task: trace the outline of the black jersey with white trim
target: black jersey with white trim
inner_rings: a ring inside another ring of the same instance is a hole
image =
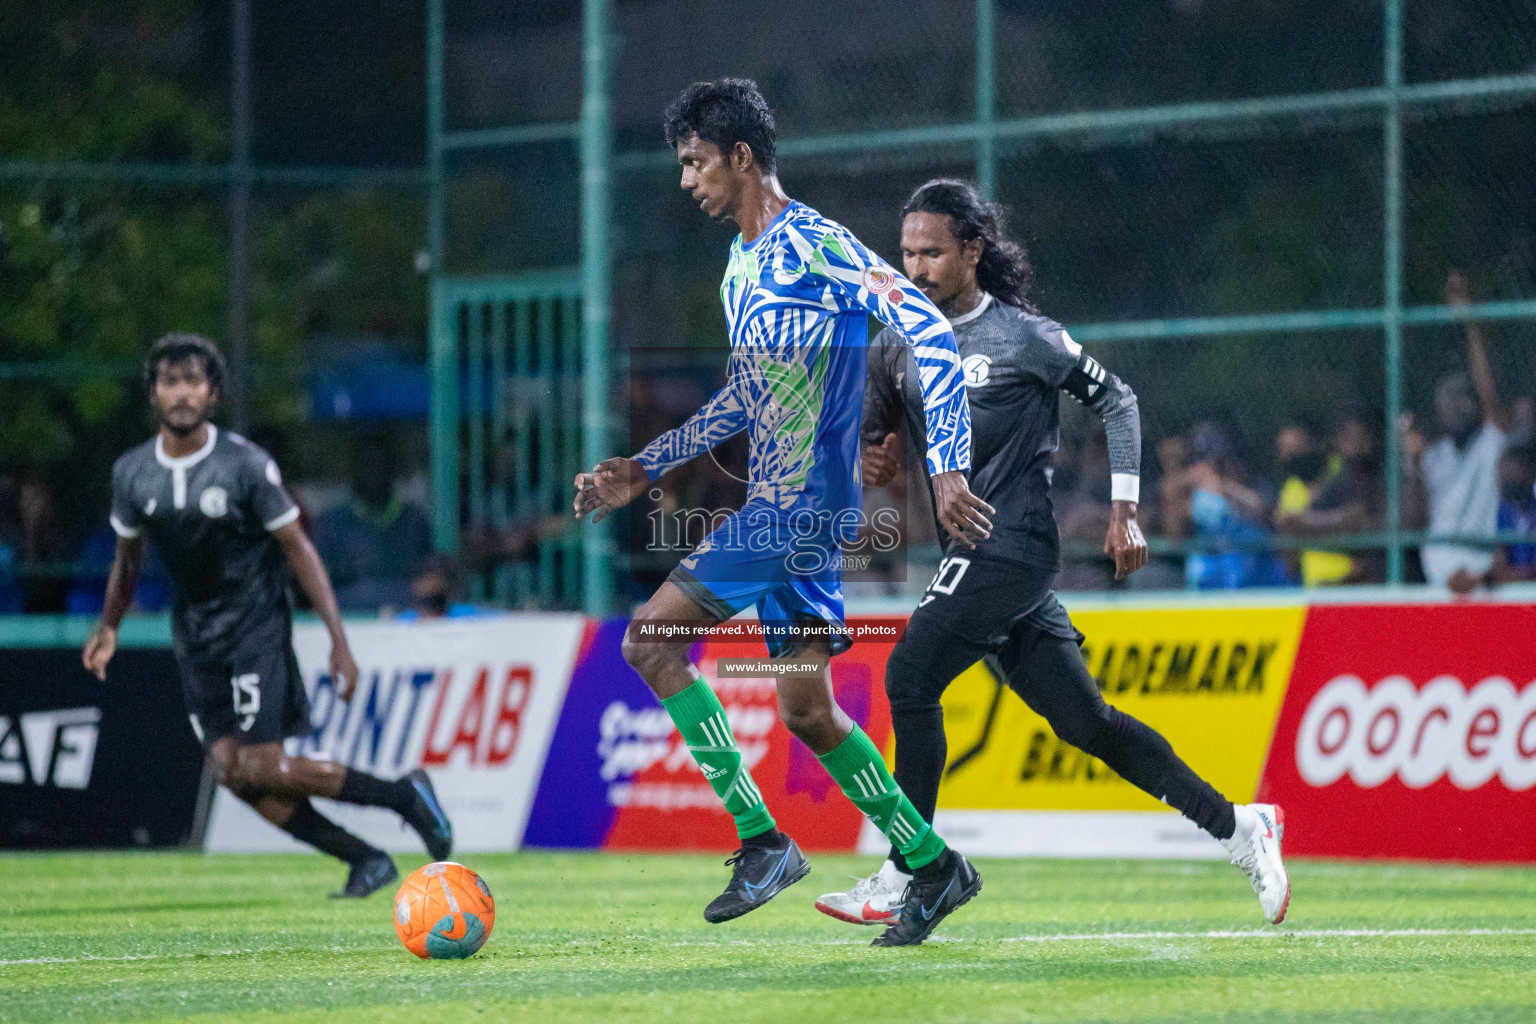
[[[1115,424],[1111,432],[1112,468],[1118,477],[1139,473],[1140,438],[1135,396],[1126,385],[1085,354],[1059,322],[1023,311],[984,294],[981,304],[969,314],[951,318],[964,373],[972,421],[971,490],[995,508],[992,536],[977,547],[986,555],[1051,568],[1059,567],[1060,543],[1049,492],[1053,455],[1059,444],[1059,391],[1066,391]],[[923,456],[923,412],[913,368],[899,340],[883,330],[869,349],[869,373],[861,433],[864,444],[878,444],[885,434],[905,427],[909,447],[907,464],[925,486],[911,488],[915,514],[932,513],[931,485]]]
[[[208,425],[208,441],[200,451],[178,459],[166,455],[159,436],[127,452],[114,464],[111,524],[120,537],[147,535],[161,555],[173,583],[173,633],[178,652],[200,662],[220,660],[240,636],[292,611],[287,596],[289,577],[285,556],[272,532],[297,519],[300,511],[284,486],[277,466],[267,453],[238,435]]]

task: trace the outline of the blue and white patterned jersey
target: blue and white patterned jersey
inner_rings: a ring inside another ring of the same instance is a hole
[[[793,200],[754,242],[744,245],[739,234],[733,242],[721,293],[729,327],[731,351],[726,384],[685,424],[656,438],[635,456],[653,480],[746,429],[750,444],[747,507],[832,513],[860,508],[859,432],[866,375],[867,316],[874,315],[911,344],[920,378],[926,426],[928,468],[932,474],[969,469],[971,438],[969,409],[954,334],[948,321],[920,291],[843,227]]]

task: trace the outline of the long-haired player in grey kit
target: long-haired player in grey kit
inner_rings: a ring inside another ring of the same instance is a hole
[[[390,782],[336,763],[288,756],[281,741],[309,730],[309,704],[291,644],[290,574],[303,588],[332,638],[330,669],[340,697],[350,699],[358,677],[328,575],[299,521],[299,512],[274,461],[256,445],[207,421],[223,392],[226,368],[215,345],[194,334],[169,334],[153,344],[144,366],[144,383],[160,426],[155,437],[123,455],[114,465],[111,524],[118,537],[101,620],[83,649],[84,666],[105,682],[122,618],[132,603],[146,536],[154,542],[173,583],[172,637],[190,718],[219,782],[282,831],[350,865],[341,897],[365,897],[393,881],[399,874],[391,857],[326,818],[310,804],[313,796],[394,810],[417,832],[436,861],[451,854],[452,829],[427,777],[420,769]]]
[[[1104,418],[1110,456],[1112,512],[1104,549],[1121,579],[1146,564],[1147,547],[1137,523],[1141,438],[1137,399],[1129,387],[1084,352],[1061,325],[1039,314],[1028,297],[1033,273],[1024,249],[1003,236],[998,211],[967,182],[940,179],[920,186],[904,207],[901,246],[905,272],[953,325],[965,375],[973,425],[971,491],[995,509],[990,536],[974,544],[951,537],[940,567],[887,662],[886,680],[896,740],[894,777],[923,817],[931,823],[947,752],[940,697],[954,677],[983,657],[1063,740],[1100,759],[1126,780],[1175,808],[1217,839],[1248,876],[1269,922],[1282,921],[1289,903],[1289,882],[1279,854],[1284,817],[1272,804],[1235,806],[1189,768],[1155,730],[1105,703],[1079,649],[1082,638],[1051,589],[1059,563],[1059,539],[1049,494],[1053,454],[1058,445],[1058,392],[1065,392]],[[863,424],[863,479],[876,486],[889,482],[901,459],[900,425],[916,449],[907,464],[923,475],[921,408],[915,372],[904,347],[881,335],[871,347]],[[825,894],[816,905],[831,916],[856,923],[883,924],[899,913],[910,872],[895,849],[882,868],[847,892]]]

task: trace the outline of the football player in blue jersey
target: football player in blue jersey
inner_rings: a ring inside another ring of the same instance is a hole
[[[736,78],[690,85],[666,111],[665,138],[681,165],[681,186],[708,216],[738,224],[721,290],[732,345],[726,383],[698,413],[630,458],[612,458],[576,477],[576,515],[598,518],[634,500],[662,475],[744,430],[750,439],[748,501],[706,537],[634,615],[623,654],[659,697],[734,821],[741,841],[727,888],[704,912],[710,922],[729,920],[757,908],[810,870],[796,842],[776,828],[715,693],[688,659],[693,636],[658,635],[657,624],[690,622],[710,626],[755,605],[771,655],[782,662],[776,675],[780,716],[792,733],[808,745],[847,795],[903,853],[914,872],[905,907],[875,945],[920,944],[942,919],[981,889],[981,877],[965,858],[947,847],[894,782],[876,745],[836,704],[828,661],[849,646],[840,581],[841,552],[854,538],[860,519],[859,434],[866,374],[867,318],[874,314],[909,346],[920,375],[927,455],[939,522],[967,548],[988,536],[992,509],[969,490],[970,418],[953,332],[944,315],[912,284],[840,225],[787,196],[777,176],[774,119],[754,83]]]

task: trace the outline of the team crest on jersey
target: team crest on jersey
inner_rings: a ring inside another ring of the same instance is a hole
[[[158,505],[157,499],[152,497],[144,506],[144,515],[147,517],[153,515]]]
[[[962,364],[966,386],[984,386],[989,381],[991,360],[989,356],[982,354],[975,354],[965,358]]]
[[[199,499],[199,506],[202,512],[210,518],[218,518],[224,516],[228,510],[228,500],[227,491],[221,487],[214,486],[204,490]]]
[[[890,291],[896,282],[895,274],[891,271],[878,267],[866,267],[862,273],[862,285],[866,290],[875,295],[883,295]]]

